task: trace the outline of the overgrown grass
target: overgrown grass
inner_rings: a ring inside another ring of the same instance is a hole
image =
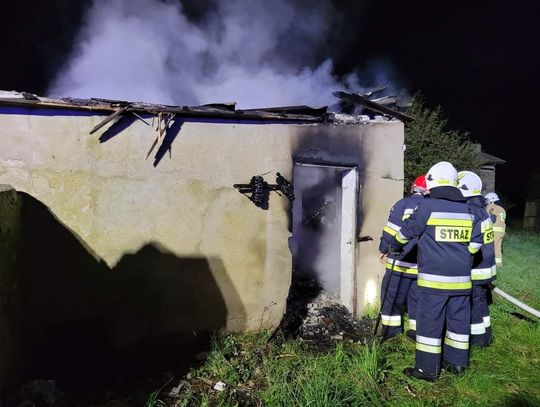
[[[180,406],[326,406],[402,406],[540,406],[540,325],[537,320],[520,317],[517,309],[496,296],[491,309],[494,344],[486,349],[472,348],[470,367],[464,376],[459,377],[444,373],[439,381],[432,384],[411,379],[403,375],[402,370],[414,364],[414,343],[402,335],[384,344],[373,343],[366,345],[343,343],[326,352],[315,352],[299,341],[270,341],[268,332],[239,336],[223,334],[216,337],[212,351],[205,365],[190,374],[196,383],[181,394],[181,398],[171,405]],[[536,267],[540,252],[540,234],[510,230],[505,241],[504,264],[499,271],[497,285],[534,307],[540,307],[540,267]],[[223,393],[212,389],[211,382],[224,381],[228,385]],[[196,381],[198,377],[206,379],[206,385],[197,387]]]

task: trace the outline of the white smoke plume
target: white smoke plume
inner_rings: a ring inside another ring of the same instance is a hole
[[[324,40],[335,22],[336,11],[330,0],[320,0],[309,2],[298,0],[275,0],[271,1],[243,0],[216,1],[213,9],[197,22],[189,20],[178,1],[146,0],[94,0],[78,36],[73,54],[65,66],[58,74],[48,92],[50,96],[93,97],[181,105],[236,101],[241,108],[297,104],[328,105],[337,102],[330,93],[338,89],[358,89],[358,80],[353,74],[340,81],[333,76],[331,59],[316,66]]]

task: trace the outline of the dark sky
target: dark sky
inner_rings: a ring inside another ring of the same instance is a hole
[[[514,200],[523,198],[531,171],[539,166],[540,143],[538,133],[536,100],[540,94],[540,0],[499,1],[459,0],[442,2],[418,0],[413,2],[376,0],[368,1],[333,0],[343,13],[344,19],[331,34],[328,51],[335,60],[337,73],[343,74],[366,65],[374,59],[389,61],[395,67],[399,79],[412,94],[421,90],[430,105],[441,105],[450,122],[451,127],[470,132],[473,138],[481,142],[486,151],[507,160],[507,164],[498,168],[498,181],[504,194]],[[3,57],[0,69],[0,89],[23,90],[44,95],[48,84],[71,50],[72,42],[89,1],[59,0],[37,1],[13,2],[3,9],[0,30],[0,50]],[[188,11],[195,18],[205,12],[204,1],[185,0]]]

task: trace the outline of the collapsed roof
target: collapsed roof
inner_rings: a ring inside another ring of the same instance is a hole
[[[304,105],[249,109],[236,109],[236,103],[216,103],[194,106],[177,106],[96,98],[84,99],[67,97],[63,98],[52,98],[39,96],[27,92],[5,91],[0,90],[0,105],[19,106],[34,108],[72,109],[104,113],[110,112],[109,116],[94,128],[91,134],[119,116],[129,113],[136,115],[145,114],[168,114],[180,117],[205,118],[213,118],[241,120],[287,121],[308,123],[327,122],[333,122],[337,115],[328,112],[328,106],[321,106],[313,107]],[[387,106],[389,98],[373,100],[368,98],[378,92],[374,92],[363,95],[353,93],[337,92],[333,95],[341,99],[340,103],[349,106],[357,106],[387,117],[404,121],[412,120],[412,117],[391,108]]]

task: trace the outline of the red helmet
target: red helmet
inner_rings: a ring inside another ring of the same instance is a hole
[[[418,193],[422,195],[425,195],[429,193],[429,189],[427,187],[425,176],[426,175],[419,175],[414,181],[411,188],[411,193]]]

